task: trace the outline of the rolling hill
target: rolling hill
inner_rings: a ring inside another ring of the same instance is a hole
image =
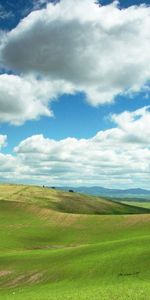
[[[60,190],[51,189],[38,187],[34,186],[2,185],[0,187],[0,199],[22,203],[35,205],[39,207],[60,212],[76,214],[101,214],[105,215],[110,214],[126,214],[145,213],[149,212],[149,209],[141,208],[120,203],[105,199],[105,198],[86,195],[78,193],[67,192]]]
[[[99,299],[106,300],[125,300],[127,299],[148,300],[150,292],[150,263],[149,259],[150,243],[150,217],[149,210],[111,202],[101,198],[66,192],[45,188],[30,186],[8,185],[0,185],[0,299],[9,300],[60,300],[65,299],[70,300],[95,300]]]

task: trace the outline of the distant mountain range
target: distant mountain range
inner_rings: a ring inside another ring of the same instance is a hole
[[[137,197],[137,200],[141,198],[141,199],[150,200],[150,190],[140,189],[141,188],[123,189],[125,190],[117,189],[110,189],[102,187],[95,186],[89,187],[83,187],[85,186],[79,187],[69,187],[63,186],[65,187],[59,187],[59,189],[66,190],[66,191],[71,190],[81,193],[94,195],[106,197],[117,198],[122,198],[119,200],[124,200],[124,198],[131,198],[132,202],[134,197],[135,200]]]

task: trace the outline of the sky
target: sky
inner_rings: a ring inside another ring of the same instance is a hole
[[[53,186],[101,186],[111,188],[133,188],[137,187],[149,189],[150,175],[150,75],[150,1],[129,0],[125,1],[66,0],[54,1],[42,0],[0,0],[0,182],[25,183]]]

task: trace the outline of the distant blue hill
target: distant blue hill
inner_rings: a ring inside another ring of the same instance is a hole
[[[94,195],[99,196],[109,197],[114,198],[122,198],[123,201],[123,198],[131,198],[131,200],[137,198],[137,199],[142,198],[140,199],[150,200],[150,190],[140,189],[142,188],[123,189],[125,190],[117,189],[110,189],[102,187],[95,186],[89,187],[83,187],[85,186],[79,187],[69,187],[65,186],[63,187],[59,187],[59,189],[66,190],[66,191],[71,190],[81,193]]]

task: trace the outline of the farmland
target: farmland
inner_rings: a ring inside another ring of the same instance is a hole
[[[26,300],[33,299],[52,300],[71,299],[75,300],[96,299],[112,300],[141,299],[145,300],[149,299],[150,289],[149,281],[150,279],[150,262],[149,258],[150,248],[150,215],[148,209],[117,203],[93,196],[89,196],[33,186],[13,185],[0,185],[0,299],[9,300]]]

